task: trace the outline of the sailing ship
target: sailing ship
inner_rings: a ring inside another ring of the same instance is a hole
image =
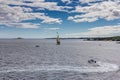
[[[60,39],[58,31],[57,33],[56,44],[56,45],[60,45]]]

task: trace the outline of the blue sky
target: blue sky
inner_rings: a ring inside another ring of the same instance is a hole
[[[56,32],[59,32],[60,36],[63,37],[96,37],[115,36],[119,36],[120,34],[120,1],[118,0],[8,0],[0,0],[0,38],[14,38],[18,37],[29,38],[45,38],[56,37]]]

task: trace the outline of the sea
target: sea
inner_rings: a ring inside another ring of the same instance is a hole
[[[0,39],[0,80],[120,80],[120,73],[119,69],[120,63],[120,44],[119,44],[115,41],[84,41],[80,39],[61,39],[61,43],[60,45],[56,45],[56,40],[54,39]],[[93,60],[93,63],[89,63],[90,60]],[[101,65],[97,64],[101,61]],[[110,67],[108,66],[110,63]],[[111,66],[114,65],[116,66]]]

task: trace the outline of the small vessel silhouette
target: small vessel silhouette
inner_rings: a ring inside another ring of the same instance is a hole
[[[60,45],[60,39],[58,31],[57,33],[56,44],[56,45]]]

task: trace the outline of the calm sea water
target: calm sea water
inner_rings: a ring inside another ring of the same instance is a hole
[[[54,65],[61,66],[71,66],[75,67],[88,66],[93,66],[87,63],[89,59],[94,59],[97,61],[107,62],[112,63],[119,65],[120,65],[120,44],[116,44],[116,42],[108,41],[84,41],[77,39],[78,40],[71,39],[73,40],[61,40],[61,45],[56,45],[56,41],[53,39],[25,39],[27,40],[23,39],[18,40],[16,39],[1,39],[0,42],[0,69],[6,67],[22,67],[35,65],[40,66],[50,66]],[[31,69],[31,72],[27,71],[29,72],[24,71],[22,72],[13,71],[13,72],[0,73],[0,80],[108,80],[106,79],[113,80],[119,80],[120,77],[120,73],[119,72],[97,73],[81,73],[74,71],[44,71],[33,71],[33,73]],[[37,44],[40,47],[36,47]]]

